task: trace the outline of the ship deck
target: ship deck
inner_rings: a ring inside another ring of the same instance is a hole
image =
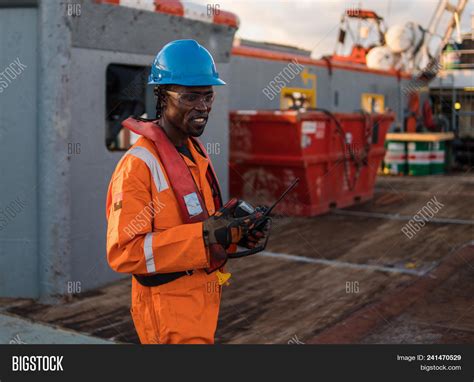
[[[300,343],[474,343],[474,207],[474,174],[458,173],[452,175],[421,177],[378,177],[374,197],[370,202],[311,218],[275,217],[271,238],[266,253],[231,261],[228,268],[232,274],[231,285],[224,288],[216,342],[238,344],[258,343],[273,344]],[[130,294],[130,279],[125,279],[96,290],[81,293],[58,305],[50,306],[26,299],[0,299],[0,312],[114,341],[138,343],[129,312]],[[443,205],[435,217],[410,240],[401,231],[401,227],[433,197]]]

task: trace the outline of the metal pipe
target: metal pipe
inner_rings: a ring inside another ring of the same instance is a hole
[[[451,75],[452,79],[452,91],[451,110],[451,121],[452,131],[455,132],[455,133],[457,137],[457,127],[455,126],[456,124],[456,111],[454,108],[454,104],[456,101],[456,91],[454,81],[454,75]]]
[[[38,10],[38,117],[38,155],[37,159],[38,211],[39,290],[41,300],[45,302],[57,302],[60,294],[64,293],[71,274],[71,253],[70,240],[71,212],[70,183],[70,162],[67,156],[67,149],[71,134],[71,110],[69,84],[71,65],[71,31],[63,3],[51,0],[40,0]]]

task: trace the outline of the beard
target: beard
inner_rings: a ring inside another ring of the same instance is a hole
[[[192,126],[188,129],[188,134],[193,137],[200,137],[203,133],[205,129],[206,125],[204,125],[200,127]]]

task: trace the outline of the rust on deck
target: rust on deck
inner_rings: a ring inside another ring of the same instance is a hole
[[[374,200],[345,210],[356,214],[332,213],[311,218],[280,217],[275,219],[268,250],[271,255],[260,255],[231,261],[228,268],[232,273],[231,285],[224,289],[216,343],[263,343],[267,344],[312,343],[474,343],[474,246],[474,174],[460,173],[454,175],[421,177],[378,177]],[[21,316],[121,342],[138,343],[129,312],[130,294],[130,280],[123,280],[97,290],[82,293],[59,305],[47,306],[25,299],[0,299],[0,309]],[[441,221],[427,224],[410,240],[400,230],[408,222],[397,217],[413,216],[433,197],[443,205],[435,217]]]

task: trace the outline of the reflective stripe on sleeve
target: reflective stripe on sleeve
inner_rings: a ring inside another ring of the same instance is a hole
[[[162,169],[158,161],[154,155],[147,149],[143,147],[137,146],[129,150],[127,154],[134,156],[140,159],[145,162],[149,169],[154,181],[156,188],[160,192],[169,188],[169,187]]]
[[[152,273],[156,271],[154,260],[152,245],[152,237],[153,239],[152,233],[148,233],[145,237],[144,244],[144,252],[146,260],[146,264],[147,272]]]

